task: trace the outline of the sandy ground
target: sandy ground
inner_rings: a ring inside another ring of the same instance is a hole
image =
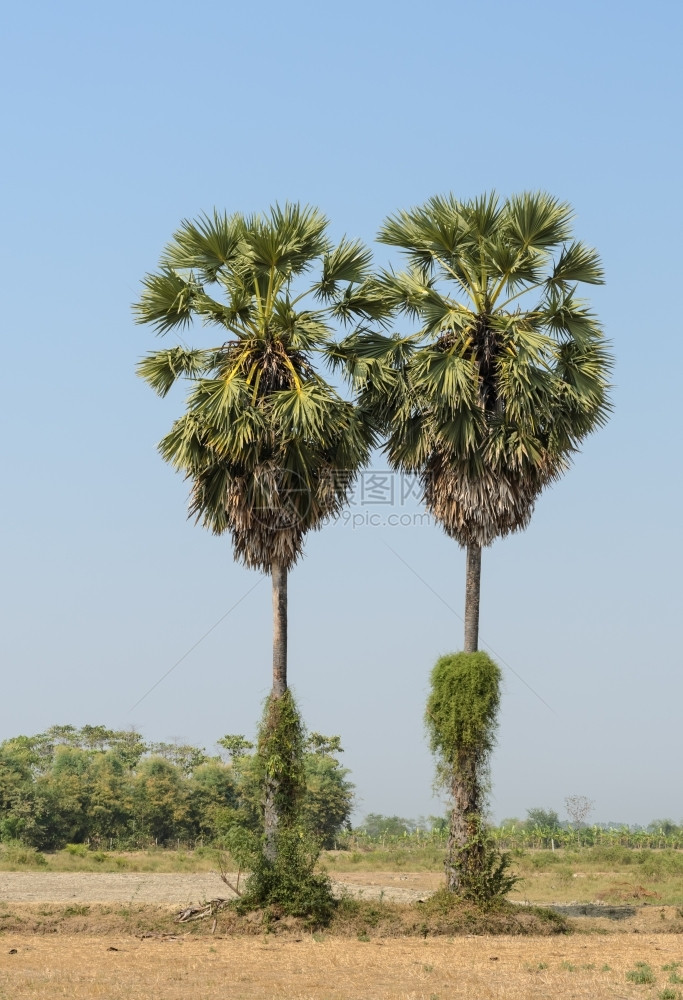
[[[555,938],[518,938],[396,939],[366,942],[307,934],[298,939],[281,940],[264,937],[140,941],[132,937],[4,936],[0,940],[0,999],[5,1000],[166,1000],[367,1000],[532,1000],[569,1000],[650,998],[678,992],[671,984],[671,963],[683,962],[683,941],[680,935],[626,935]],[[637,985],[626,978],[638,962],[647,962],[655,981],[652,985]]]
[[[0,900],[7,902],[63,902],[98,903],[121,902],[188,904],[219,897],[230,898],[233,894],[216,873],[174,874],[144,873],[73,873],[55,872],[39,873],[17,872],[0,872]],[[413,902],[435,890],[442,880],[440,876],[429,873],[352,873],[332,882],[337,893],[345,892],[368,899],[380,897],[388,901]]]

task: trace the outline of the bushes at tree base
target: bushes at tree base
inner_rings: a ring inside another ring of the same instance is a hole
[[[331,882],[326,873],[316,869],[320,854],[320,844],[298,829],[284,827],[277,830],[275,855],[271,859],[263,850],[261,840],[254,837],[238,859],[251,870],[241,897],[233,904],[240,914],[256,909],[268,909],[272,915],[303,917],[320,926],[328,925],[337,904],[333,896]],[[234,846],[230,853],[235,857]]]
[[[266,698],[254,762],[254,774],[262,796],[258,837],[250,833],[233,834],[231,846],[231,855],[250,872],[243,895],[235,905],[240,911],[261,907],[288,916],[306,917],[320,926],[330,921],[335,906],[330,880],[326,875],[315,870],[321,853],[321,840],[313,837],[307,829],[302,809],[305,793],[305,758],[308,739],[299,711],[290,690],[283,696]]]

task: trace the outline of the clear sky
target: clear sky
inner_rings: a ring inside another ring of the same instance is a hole
[[[331,217],[333,230],[369,241],[386,214],[450,190],[463,199],[494,187],[503,194],[539,187],[573,203],[577,235],[602,251],[608,283],[591,295],[617,356],[614,418],[589,444],[564,480],[541,499],[529,530],[484,552],[481,635],[507,664],[498,751],[493,761],[492,811],[500,819],[539,805],[564,812],[563,797],[575,793],[595,799],[594,819],[647,823],[655,817],[681,818],[681,514],[680,375],[683,364],[679,299],[681,211],[681,4],[674,2],[461,2],[235,3],[122,0],[116,4],[26,2],[5,9],[0,57],[2,103],[3,472],[0,738],[65,722],[138,727],[149,740],[182,739],[208,747],[225,732],[252,733],[270,680],[270,593],[265,580],[132,712],[131,707],[259,578],[233,563],[228,539],[216,539],[186,520],[186,485],[157,457],[155,446],[183,405],[178,395],[161,402],[133,373],[138,357],[162,343],[132,322],[130,305],[180,219],[214,209],[255,211],[287,199],[315,203]],[[442,809],[431,793],[432,767],[421,724],[429,671],[437,656],[460,647],[463,610],[464,554],[435,527],[351,527],[340,522],[311,538],[290,586],[290,678],[311,729],[341,734],[358,792],[358,810],[417,816]]]

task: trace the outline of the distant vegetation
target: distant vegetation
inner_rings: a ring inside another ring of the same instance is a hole
[[[97,850],[137,850],[155,847],[225,846],[234,827],[259,830],[262,790],[250,743],[240,736],[227,736],[219,741],[220,756],[190,745],[145,742],[136,731],[118,731],[87,725],[79,729],[72,726],[56,726],[34,736],[18,736],[0,743],[0,841],[50,851],[81,843]],[[353,830],[350,823],[354,786],[337,758],[341,750],[338,738],[312,733],[307,738],[302,816],[305,827],[327,847],[353,852],[399,851],[417,859],[424,853],[439,859],[448,837],[448,819],[437,815],[415,819],[370,813]],[[503,851],[546,850],[583,847],[642,849],[683,849],[683,825],[667,818],[654,820],[646,827],[611,824],[583,824],[579,830],[551,809],[531,808],[524,820],[513,818],[488,827],[488,833]]]
[[[578,831],[568,820],[561,822],[557,813],[549,809],[534,808],[529,810],[525,821],[515,818],[505,819],[498,825],[489,825],[486,832],[496,841],[500,849],[508,851],[543,850],[584,847],[620,847],[630,849],[683,849],[683,823],[679,824],[670,819],[656,819],[646,826],[609,823],[584,824]],[[373,813],[368,815],[352,832],[339,837],[338,842],[353,849],[391,847],[419,849],[431,844],[445,844],[449,835],[447,819],[433,816],[416,820]]]
[[[137,849],[152,846],[221,844],[233,828],[259,829],[262,789],[250,743],[236,735],[219,741],[225,755],[208,756],[204,749],[186,745],[146,743],[136,731],[111,731],[102,726],[55,726],[38,735],[16,737],[0,743],[0,841],[17,841],[40,850],[56,850],[68,844],[89,844],[96,849]],[[335,755],[341,751],[338,738],[329,739],[315,733],[310,735],[304,754],[304,788],[301,805],[302,823],[312,835],[328,847],[348,823],[353,801],[353,787]]]

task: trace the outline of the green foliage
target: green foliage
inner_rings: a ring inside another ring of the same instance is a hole
[[[476,860],[475,864],[466,864],[462,872],[459,894],[462,898],[470,900],[484,907],[494,904],[498,900],[505,898],[522,879],[511,872],[512,858],[509,853],[499,852],[493,842],[483,833],[476,851],[472,851],[473,845],[470,841],[467,845],[467,853]]]
[[[281,914],[308,918],[318,924],[328,922],[335,907],[327,875],[315,871],[323,843],[310,834],[310,826],[319,820],[315,813],[315,793],[322,795],[321,783],[308,795],[308,814],[304,807],[306,792],[306,763],[318,778],[325,763],[336,763],[323,752],[331,747],[340,748],[337,740],[328,740],[316,733],[314,743],[319,752],[305,755],[310,744],[291,690],[280,697],[269,696],[266,700],[255,752],[251,762],[251,777],[262,796],[257,831],[234,831],[229,837],[230,851],[239,863],[251,871],[245,890],[238,904],[239,909],[261,908]]]
[[[656,981],[656,977],[652,969],[647,963],[641,961],[635,963],[635,968],[625,973],[627,981],[640,985],[653,985]]]
[[[170,762],[186,776],[191,774],[209,759],[204,750],[188,745],[170,744],[161,742],[148,744],[148,750],[153,754],[159,756]]]
[[[500,669],[485,652],[448,654],[437,661],[431,673],[431,690],[426,709],[426,722],[432,750],[442,762],[447,774],[473,756],[479,762],[484,762],[494,746],[497,713],[500,700]]]
[[[538,828],[553,831],[560,829],[561,825],[557,812],[551,809],[534,808],[527,810],[527,816],[526,823],[529,828]]]
[[[220,740],[221,746],[238,754],[227,764],[217,757],[209,758],[203,749],[171,744],[145,744],[137,733],[119,733],[100,726],[56,726],[41,735],[16,737],[0,744],[0,841],[23,843],[22,849],[56,850],[67,845],[72,857],[87,851],[86,840],[94,851],[101,847],[129,848],[192,842],[221,843],[234,825],[258,829],[261,821],[263,766],[245,752],[252,746],[243,737]],[[348,821],[354,789],[333,753],[341,750],[338,737],[317,736],[312,749],[299,734],[304,759],[298,773],[304,783],[297,793],[303,826],[318,839],[328,844]],[[277,756],[286,750],[267,741],[270,767],[277,771]]]
[[[577,294],[577,283],[602,284],[602,267],[597,252],[572,238],[570,206],[543,192],[527,192],[502,201],[494,193],[462,202],[451,195],[431,198],[425,204],[388,218],[380,229],[379,240],[400,250],[407,264],[406,270],[385,269],[377,278],[377,293],[388,311],[418,325],[417,332],[387,337],[373,332],[352,333],[338,346],[333,359],[343,367],[356,388],[359,405],[386,433],[386,452],[393,469],[419,475],[428,507],[447,534],[463,545],[488,545],[496,538],[527,527],[540,491],[562,475],[585,436],[605,422],[610,412],[608,379],[612,361],[595,316]]]
[[[84,844],[80,843],[78,844],[66,844],[65,849],[70,856],[83,858],[88,856],[88,847]]]
[[[381,814],[371,813],[365,817],[360,827],[366,837],[384,840],[409,835],[415,828],[415,823],[411,820],[396,816],[385,816]]]
[[[313,923],[323,925],[329,922],[336,906],[328,874],[316,870],[320,852],[320,843],[296,827],[282,827],[277,832],[275,856],[271,859],[263,852],[259,838],[244,839],[240,849],[233,841],[230,849],[251,872],[242,895],[235,906],[242,912],[258,908],[272,908],[276,915],[288,915],[309,918]]]
[[[229,734],[217,740],[217,744],[225,750],[231,758],[241,757],[254,748],[254,744],[250,741],[246,740],[244,736],[235,734]]]
[[[305,786],[300,806],[300,821],[305,829],[326,848],[331,848],[339,831],[348,824],[353,804],[353,786],[347,779],[349,770],[340,766],[339,762],[332,756],[315,752],[304,756],[304,768]]]
[[[187,791],[183,784],[182,775],[170,761],[154,756],[143,760],[134,782],[133,791],[133,807],[137,822],[148,831],[151,838],[162,843],[171,840],[175,829],[184,826],[189,817],[189,807]]]
[[[517,878],[509,874],[509,856],[500,853],[485,831],[481,816],[489,755],[494,746],[497,714],[500,700],[500,669],[486,653],[478,652],[451,654],[440,658],[432,670],[430,694],[426,710],[426,720],[432,750],[437,757],[437,780],[451,792],[453,801],[448,855],[446,866],[449,888],[464,897],[483,905],[504,895],[516,884]]]
[[[44,855],[33,847],[28,847],[20,842],[11,842],[3,846],[2,853],[2,859],[6,864],[19,867],[40,868],[46,867],[48,863]]]
[[[300,731],[296,740],[303,749],[303,788],[298,784],[302,776],[300,765],[296,767],[295,788],[290,788],[289,793],[297,801],[296,810],[300,826],[326,847],[333,846],[335,839],[348,824],[353,804],[353,785],[348,779],[349,771],[341,766],[334,754],[343,752],[338,736],[327,737],[315,732],[306,736]],[[263,758],[258,754],[252,754],[253,745],[240,736],[229,735],[217,742],[232,756],[233,772],[239,788],[240,814],[239,822],[256,831],[261,829],[263,808],[263,787],[267,776]],[[270,776],[278,778],[274,770]],[[269,753],[273,749],[271,740]]]
[[[288,690],[279,698],[269,696],[266,700],[261,724],[259,728],[255,758],[256,768],[256,778],[261,788],[269,784],[273,788],[275,810],[283,823],[291,822],[298,813],[305,786],[304,755],[307,741],[303,724],[292,693]]]
[[[269,573],[274,563],[287,570],[301,555],[305,534],[342,510],[358,470],[366,463],[375,436],[369,424],[317,372],[314,362],[330,341],[333,321],[358,324],[382,310],[368,289],[370,254],[360,243],[344,239],[335,247],[327,236],[328,220],[314,208],[289,204],[272,207],[266,215],[219,214],[183,221],[162,254],[157,273],[145,276],[141,297],[134,308],[138,322],[151,324],[158,334],[189,326],[193,321],[216,328],[218,343],[210,349],[193,350],[178,346],[151,353],[139,364],[138,373],[161,397],[181,378],[190,384],[186,410],[159,445],[161,456],[191,481],[190,511],[213,533],[230,533],[236,558]]]

